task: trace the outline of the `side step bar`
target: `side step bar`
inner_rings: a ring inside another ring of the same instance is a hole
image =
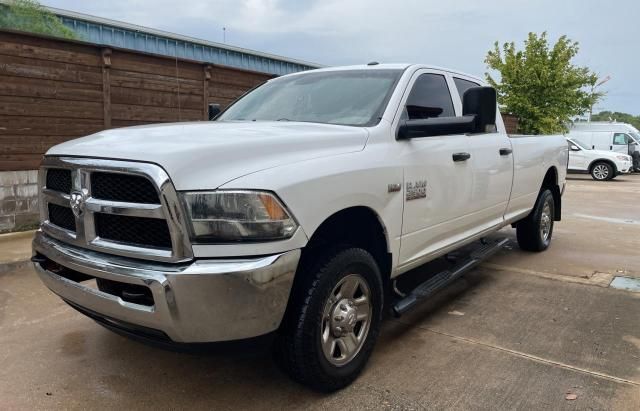
[[[448,270],[443,271],[433,276],[426,281],[420,284],[403,298],[395,303],[392,308],[395,316],[399,317],[408,311],[423,300],[431,296],[459,278],[465,273],[476,266],[481,262],[494,254],[502,247],[509,242],[509,239],[505,238],[496,242],[484,244],[475,250],[467,257]]]

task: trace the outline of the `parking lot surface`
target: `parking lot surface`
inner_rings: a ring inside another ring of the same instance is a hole
[[[640,294],[607,287],[615,276],[640,277],[640,221],[637,204],[640,197],[640,175],[631,175],[604,183],[592,181],[589,176],[572,176],[564,197],[563,221],[556,224],[552,248],[541,254],[520,252],[515,242],[513,229],[504,229],[498,234],[514,240],[505,249],[432,300],[399,319],[386,319],[382,334],[367,369],[353,385],[333,395],[318,394],[293,383],[277,370],[266,348],[231,354],[216,351],[204,354],[175,353],[143,345],[111,333],[71,309],[45,289],[29,266],[0,274],[0,409],[179,409],[492,409],[591,409],[640,410]],[[421,267],[417,275],[428,275],[429,267]]]

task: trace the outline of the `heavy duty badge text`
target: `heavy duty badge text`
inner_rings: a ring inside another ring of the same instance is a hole
[[[421,180],[414,182],[406,182],[406,200],[408,201],[422,198],[426,198],[426,194],[427,180]]]

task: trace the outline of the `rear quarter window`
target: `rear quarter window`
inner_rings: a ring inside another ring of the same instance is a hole
[[[461,102],[464,94],[468,89],[476,87],[480,87],[480,84],[467,80],[455,77],[454,78],[454,83],[458,92]]]

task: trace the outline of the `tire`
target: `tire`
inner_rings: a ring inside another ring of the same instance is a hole
[[[615,177],[615,174],[612,166],[608,163],[599,161],[592,166],[591,171],[592,178],[597,181],[605,181],[610,180]]]
[[[516,224],[516,235],[519,246],[522,250],[529,251],[540,252],[546,250],[550,245],[553,232],[554,220],[555,203],[552,192],[548,189],[543,189],[539,195],[533,210],[527,217]]]
[[[371,254],[361,248],[342,248],[325,253],[312,261],[310,270],[299,271],[297,276],[304,276],[294,286],[290,303],[274,347],[275,359],[280,368],[296,381],[318,391],[331,392],[345,387],[355,380],[365,366],[374,347],[380,328],[384,297],[380,270]],[[369,305],[364,304],[364,299],[368,299]]]
[[[635,172],[640,172],[640,152],[636,151],[635,150],[632,154],[632,168],[633,168]]]

